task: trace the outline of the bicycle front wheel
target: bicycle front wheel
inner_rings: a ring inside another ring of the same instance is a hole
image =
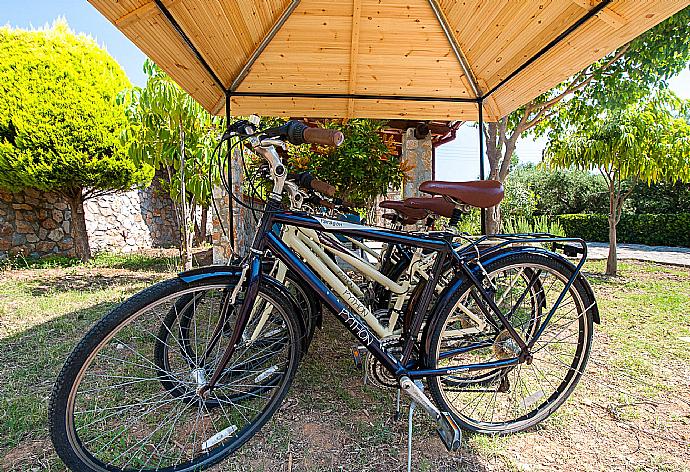
[[[527,344],[538,335],[532,350],[532,362],[477,371],[463,371],[461,366],[496,362],[517,357],[521,350],[508,331],[495,316],[487,317],[491,310],[477,288],[469,282],[464,283],[438,314],[439,318],[432,333],[427,362],[432,367],[460,367],[455,374],[429,378],[430,390],[439,407],[453,414],[457,422],[465,429],[480,433],[505,434],[522,431],[544,420],[564,402],[574,389],[584,370],[590,351],[593,331],[592,306],[594,302],[578,279],[565,291],[573,270],[571,266],[557,258],[539,253],[517,253],[485,266],[488,276],[483,286],[515,330]],[[564,298],[558,300],[565,289]]]
[[[252,317],[241,338],[241,342],[225,368],[215,388],[203,399],[196,392],[213,374],[234,328],[235,310],[220,310],[229,290],[237,281],[233,279],[188,284],[178,278],[156,284],[116,308],[93,327],[70,355],[58,378],[51,397],[49,412],[51,436],[58,455],[74,471],[196,471],[211,466],[230,454],[251,438],[271,416],[283,400],[296,370],[301,352],[301,326],[289,300],[269,286],[262,286],[255,302],[257,316]],[[216,342],[210,342],[214,331],[221,332]],[[169,316],[182,306],[184,310],[175,317]]]

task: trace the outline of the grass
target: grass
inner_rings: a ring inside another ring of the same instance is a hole
[[[173,271],[180,266],[179,256],[164,257],[141,254],[127,254],[102,252],[94,255],[87,263],[78,259],[64,256],[49,256],[38,258],[26,258],[20,254],[15,256],[0,260],[0,272],[10,270],[37,269],[49,269],[79,267],[93,268],[126,269],[134,271],[150,270],[155,271]]]
[[[681,339],[690,336],[690,271],[646,263],[621,263],[621,277],[603,277],[603,262],[591,262],[585,266],[600,305],[602,324],[596,328],[595,343],[586,375],[569,401],[547,421],[530,432],[502,438],[466,434],[461,452],[447,454],[429,421],[420,413],[415,414],[414,470],[442,471],[585,470],[680,470],[690,468],[690,406],[688,398],[690,371],[690,343]],[[49,442],[46,426],[46,405],[52,384],[66,356],[88,327],[119,302],[156,281],[173,275],[171,260],[157,257],[100,255],[90,264],[47,263],[4,268],[0,275],[0,470],[64,470]],[[355,340],[327,317],[296,377],[286,402],[257,437],[215,471],[296,470],[403,470],[406,459],[406,422],[394,420],[395,392],[362,384],[363,373],[352,365],[350,350]]]

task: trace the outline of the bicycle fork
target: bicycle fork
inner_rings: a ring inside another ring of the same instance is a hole
[[[229,361],[239,345],[243,334],[251,316],[254,306],[254,302],[258,295],[260,282],[261,266],[261,261],[258,254],[254,254],[250,260],[247,271],[243,270],[243,276],[238,282],[237,288],[241,286],[244,282],[244,278],[248,277],[248,283],[244,299],[241,306],[227,347],[213,373],[208,381],[198,385],[197,390],[197,394],[203,398],[207,397],[209,392],[216,385]],[[227,299],[227,306],[222,308],[224,313],[231,309],[236,293]],[[226,316],[221,316],[216,330],[222,330],[222,325],[224,325]]]

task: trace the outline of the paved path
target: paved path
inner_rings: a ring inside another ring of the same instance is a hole
[[[648,261],[685,267],[690,267],[690,248],[686,248],[659,246],[649,246],[634,244],[618,244],[618,260],[635,260]],[[587,243],[588,249],[588,260],[607,259],[609,246],[607,243],[601,243],[592,242]]]

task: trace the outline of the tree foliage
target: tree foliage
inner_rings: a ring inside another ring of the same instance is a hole
[[[503,204],[504,213],[512,214],[516,213],[513,209],[516,205],[511,199],[511,195],[519,195],[514,200],[521,201],[530,198],[534,214],[554,215],[576,213],[600,213],[608,210],[608,189],[602,175],[579,169],[550,169],[542,165],[522,164],[517,166],[512,170],[505,183],[507,203]]]
[[[404,176],[404,166],[397,154],[391,141],[385,139],[380,133],[385,123],[380,121],[365,119],[354,119],[344,122],[333,120],[323,123],[323,127],[338,129],[343,132],[345,139],[341,147],[304,146],[290,148],[290,167],[296,170],[309,170],[316,176],[334,185],[344,197],[356,205],[364,207],[370,205],[375,197],[385,194],[391,186],[399,186]]]
[[[555,167],[573,167],[586,170],[593,169],[600,170],[607,180],[613,173],[619,181],[630,179],[650,184],[661,181],[667,182],[690,181],[690,125],[666,106],[655,99],[631,105],[621,110],[604,110],[596,120],[579,123],[571,128],[568,133],[561,135],[553,135],[545,151],[546,162]]]
[[[659,100],[659,95],[649,100],[644,100],[621,109],[602,110],[596,118],[576,123],[570,126],[566,133],[557,134],[553,133],[545,151],[545,156],[549,165],[562,168],[575,167],[585,170],[597,169],[605,179],[609,192],[609,230],[610,250],[607,273],[615,276],[617,268],[616,251],[616,226],[620,220],[624,203],[638,182],[649,184],[659,182],[690,181],[690,126],[680,114],[680,110],[671,103]]]
[[[164,183],[177,207],[181,232],[181,246],[186,268],[191,268],[192,258],[192,245],[195,231],[196,205],[206,208],[211,204],[213,178],[209,179],[209,173],[212,169],[211,154],[220,121],[212,116],[154,63],[148,60],[144,63],[144,71],[149,76],[145,88],[135,87],[120,97],[120,101],[127,104],[127,115],[130,124],[123,136],[129,155],[138,163],[150,165],[165,172],[169,179]],[[201,232],[205,232],[205,210],[202,214]]]
[[[129,190],[132,186],[149,184],[153,173],[151,167],[138,165],[129,158],[119,140],[119,135],[128,126],[124,109],[116,104],[116,95],[130,84],[122,69],[94,40],[84,35],[75,35],[64,21],[55,21],[52,29],[28,31],[6,27],[0,28],[0,186],[13,190],[32,188],[59,193],[67,199],[72,207],[73,235],[79,256],[87,259],[90,255],[83,217],[82,200],[109,192]]]
[[[214,145],[221,125],[221,120],[212,116],[197,102],[183,90],[161,69],[148,59],[144,65],[144,71],[148,77],[146,87],[134,87],[121,97],[121,101],[127,104],[127,114],[130,124],[124,139],[129,154],[136,162],[149,164],[157,169],[172,169],[171,179],[168,183],[171,196],[176,202],[181,202],[180,144],[183,137],[186,162],[184,176],[185,190],[189,198],[201,205],[208,206],[210,202],[212,189],[208,177],[210,165],[210,152]]]
[[[566,129],[571,121],[594,120],[601,109],[615,106],[619,108],[635,102],[657,90],[666,88],[668,79],[687,67],[690,57],[690,7],[688,7],[581,71],[549,91],[537,97],[519,109],[494,123],[487,123],[484,127],[487,157],[490,167],[490,178],[504,181],[510,169],[510,159],[513,154],[518,139],[531,131],[539,134],[547,132],[551,129]],[[490,230],[495,230],[501,214],[497,211],[489,213]]]

